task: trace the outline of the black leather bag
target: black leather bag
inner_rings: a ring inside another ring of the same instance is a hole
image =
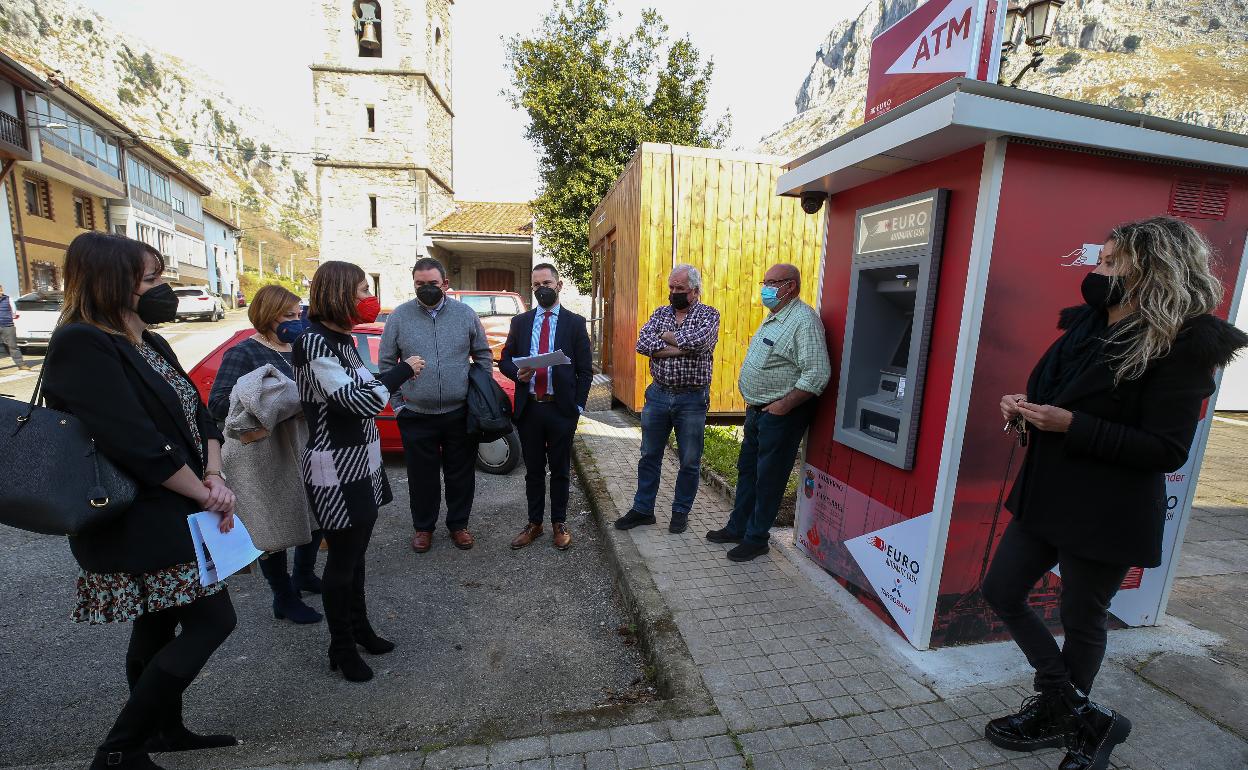
[[[510,435],[513,431],[511,402],[489,371],[473,363],[469,369],[467,400],[467,432],[473,439],[482,443],[489,443]]]
[[[50,535],[78,535],[106,525],[131,506],[137,491],[135,482],[100,453],[84,425],[71,415],[37,405],[42,389],[42,371],[30,403],[0,396],[0,523],[20,529]]]

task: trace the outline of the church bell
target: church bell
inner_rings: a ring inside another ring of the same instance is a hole
[[[371,2],[359,2],[358,7],[358,15],[356,19],[356,30],[359,37],[359,44],[363,49],[375,50],[380,47],[377,27],[379,21],[376,4]]]

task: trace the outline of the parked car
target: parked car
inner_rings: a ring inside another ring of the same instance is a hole
[[[244,293],[242,289],[238,289],[236,293],[236,307],[240,309],[248,307]]]
[[[508,474],[521,462],[521,449],[517,432],[513,430],[509,436],[491,443],[479,445],[476,465],[482,471],[493,474]],[[206,403],[226,350],[255,334],[249,327],[238,332],[215,349],[189,371],[190,377]],[[358,324],[353,330],[361,357],[370,371],[377,373],[380,342],[384,323]],[[383,453],[402,453],[403,449],[395,415],[391,406],[387,405],[386,409],[376,418]],[[514,383],[501,374],[496,366],[493,375],[514,406]]]
[[[37,291],[18,297],[13,304],[17,346],[24,353],[33,348],[45,349],[56,327],[64,305],[63,293],[58,291]]]
[[[224,318],[224,307],[220,299],[205,287],[187,287],[175,288],[174,292],[178,299],[178,305],[176,320],[181,321],[193,319],[213,321],[218,321]]]

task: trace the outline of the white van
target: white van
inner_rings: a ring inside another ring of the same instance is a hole
[[[16,343],[23,353],[32,348],[46,348],[56,327],[64,305],[63,293],[58,291],[37,291],[18,297],[14,304]]]

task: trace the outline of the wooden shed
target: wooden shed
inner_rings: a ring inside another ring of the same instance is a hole
[[[648,360],[634,351],[638,332],[655,308],[667,302],[667,280],[674,264],[688,263],[700,269],[703,279],[702,300],[721,311],[721,325],[711,392],[710,414],[735,415],[744,413],[744,404],[737,389],[737,376],[751,336],[767,313],[758,296],[760,282],[770,264],[785,262],[797,265],[803,274],[802,298],[813,305],[818,293],[823,217],[804,214],[797,199],[774,194],[783,158],[645,142],[590,217],[589,240],[593,256],[593,332],[603,372],[611,378],[613,396],[634,412],[641,410],[649,381]]]

